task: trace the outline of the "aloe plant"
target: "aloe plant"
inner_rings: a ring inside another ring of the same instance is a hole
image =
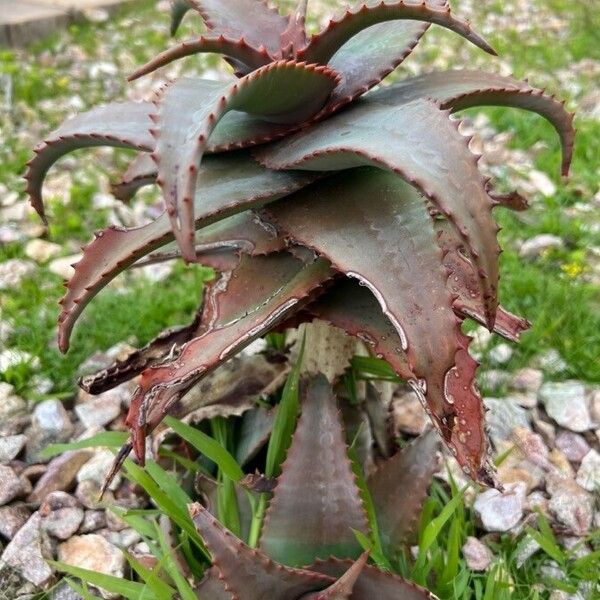
[[[293,600],[394,598],[419,599],[432,597],[426,590],[391,573],[366,563],[370,551],[378,557],[393,556],[407,547],[415,533],[418,517],[438,462],[439,439],[432,429],[380,464],[359,487],[355,476],[356,466],[350,462],[342,421],[332,386],[322,374],[303,377],[301,382],[300,397],[301,414],[280,475],[276,480],[257,548],[253,548],[227,530],[217,520],[218,509],[212,497],[215,486],[202,485],[208,497],[206,508],[199,504],[190,505],[190,514],[212,557],[213,564],[196,590],[199,597],[214,600],[237,598]],[[367,540],[370,547],[365,551],[359,539]],[[242,515],[251,512],[239,510]]]
[[[450,29],[492,55],[494,49],[442,0],[365,2],[333,19],[316,35],[308,36],[304,28],[306,0],[287,17],[256,0],[176,0],[173,29],[188,9],[200,13],[208,30],[201,37],[174,45],[131,75],[132,80],[182,57],[201,52],[221,53],[236,74],[226,83],[186,77],[165,85],[153,102],[123,102],[96,108],[65,123],[36,148],[27,170],[27,189],[36,210],[45,219],[41,188],[46,171],[64,154],[78,148],[103,145],[131,148],[140,151],[114,189],[119,198],[129,199],[139,187],[156,182],[164,195],[165,213],[147,226],[130,229],[111,227],[95,234],[68,284],[59,320],[59,348],[66,353],[72,328],[87,303],[121,271],[150,262],[177,258],[214,267],[220,274],[205,293],[193,324],[165,335],[125,361],[81,383],[94,394],[136,375],[141,375],[127,420],[132,436],[120,459],[132,449],[143,463],[146,437],[168,413],[177,412],[186,393],[218,366],[266,332],[319,317],[363,340],[373,355],[384,359],[416,391],[449,449],[471,479],[493,484],[484,428],[482,401],[475,382],[477,363],[468,353],[469,339],[460,329],[467,317],[514,341],[529,324],[498,305],[498,228],[492,214],[496,206],[522,210],[526,204],[518,194],[500,195],[478,170],[477,160],[450,114],[473,106],[500,105],[535,111],[553,123],[562,141],[562,173],[568,173],[574,139],[573,118],[563,103],[522,81],[472,70],[434,72],[371,91],[410,54],[431,23]]]

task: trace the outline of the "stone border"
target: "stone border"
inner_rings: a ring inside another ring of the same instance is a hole
[[[86,10],[95,9],[103,9],[111,12],[123,3],[132,0],[0,0],[0,47],[21,47],[39,40],[81,18]]]

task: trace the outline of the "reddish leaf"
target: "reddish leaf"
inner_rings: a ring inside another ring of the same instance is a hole
[[[116,198],[124,202],[128,202],[141,187],[155,183],[157,171],[156,166],[149,153],[142,153],[132,160],[125,172],[117,182],[111,185],[111,191]]]
[[[221,34],[237,39],[244,38],[248,44],[258,49],[264,46],[274,58],[278,55],[280,47],[280,36],[285,30],[288,24],[287,19],[279,14],[276,9],[269,7],[266,1],[258,0],[189,0],[190,4],[201,14],[208,29],[217,34]]]
[[[447,28],[464,37],[487,52],[494,54],[496,53],[483,38],[473,31],[468,23],[452,15],[449,7],[441,5],[437,2],[421,2],[417,3],[400,1],[395,2],[371,4],[363,3],[354,9],[348,9],[340,19],[332,19],[329,23],[320,33],[313,35],[307,47],[296,54],[299,59],[322,64],[326,64],[337,51],[354,36],[367,28],[386,21],[403,20],[414,20],[437,24]]]
[[[368,560],[369,552],[365,552],[358,558],[338,580],[326,589],[319,592],[315,592],[302,596],[301,600],[348,600],[352,597],[355,585]]]
[[[536,112],[547,119],[555,128],[560,136],[563,152],[562,173],[567,175],[571,161],[575,134],[573,123],[573,115],[565,110],[564,103],[538,89],[532,87],[526,82],[507,77],[474,70],[452,70],[432,73],[404,80],[387,88],[374,92],[368,96],[371,100],[396,106],[421,98],[431,98],[440,102],[442,107],[455,111],[478,106],[492,105],[520,108]]]
[[[359,33],[342,46],[327,63],[340,74],[341,80],[333,92],[327,106],[328,111],[335,112],[338,107],[350,102],[367,91],[380,82],[407,58],[428,28],[429,24],[411,21],[394,21],[375,25]]]
[[[490,195],[495,205],[510,209],[516,211],[523,211],[529,208],[529,202],[526,198],[516,191],[513,191],[505,194],[501,194],[492,190],[490,191]]]
[[[79,148],[98,146],[111,146],[132,148],[146,151],[153,148],[154,142],[148,130],[151,125],[149,118],[152,104],[146,103],[125,102],[127,103],[115,103],[93,109],[77,116],[65,122],[34,149],[36,156],[28,162],[25,177],[27,181],[27,190],[33,206],[41,218],[45,220],[45,216],[41,188],[45,175],[52,164],[65,154]]]
[[[298,0],[296,8],[288,17],[288,24],[284,32],[281,33],[280,40],[281,56],[284,58],[294,58],[296,49],[303,48],[307,43],[305,27],[306,15],[308,0]]]
[[[191,8],[187,0],[170,0],[171,10],[171,19],[170,32],[171,36],[175,35],[182,21],[186,14]]]
[[[215,223],[220,219],[254,206],[259,206],[269,200],[282,197],[310,182],[313,178],[295,174],[270,172],[242,154],[231,154],[226,156],[207,158],[197,183],[203,194],[197,194],[196,201],[198,205],[195,227],[203,227],[214,222],[199,235],[198,242],[204,245],[203,251],[222,246],[224,242],[248,252],[261,253],[278,249],[282,246],[249,213],[239,217],[234,217]],[[172,241],[173,237],[167,215],[163,214],[152,223],[138,228],[130,229],[111,227],[97,234],[94,240],[84,248],[83,259],[75,266],[75,273],[67,285],[67,292],[61,301],[62,309],[59,319],[59,348],[64,352],[68,349],[70,333],[76,320],[88,302],[117,275],[148,254]]]
[[[402,348],[402,342],[396,330],[390,321],[384,315],[375,297],[366,286],[361,286],[357,280],[345,279],[336,282],[321,296],[306,308],[306,313],[328,322],[365,342],[370,351],[376,355],[387,360],[398,375],[405,380],[411,380],[414,376],[406,354]]]
[[[348,457],[345,438],[332,389],[324,375],[318,375],[302,382],[301,391],[301,415],[265,518],[260,544],[261,549],[277,561],[292,566],[300,566],[332,555],[342,557],[357,557],[361,550],[353,530],[368,532],[368,523]]]
[[[284,201],[271,204],[264,211],[281,232],[297,243],[313,249],[328,259],[335,269],[359,280],[372,291],[400,337],[400,344],[389,362],[405,351],[412,376],[409,381],[422,399],[445,440],[466,472],[472,477],[487,481],[486,440],[483,428],[483,405],[474,383],[476,364],[467,353],[468,339],[461,331],[459,319],[454,315],[441,253],[435,242],[433,224],[422,197],[410,186],[394,175],[373,169],[363,169],[337,175],[303,192],[299,192]],[[378,202],[366,202],[365,198],[377,198]]]
[[[226,529],[204,508],[199,504],[191,504],[190,513],[196,527],[213,558],[212,574],[216,574],[222,581],[232,600],[236,598],[240,600],[297,600],[304,594],[322,589],[334,582],[334,578],[305,570],[289,568],[275,562],[258,550],[250,548]],[[218,590],[218,586],[211,584],[211,589]]]
[[[413,542],[423,505],[426,499],[433,476],[438,467],[437,453],[441,450],[438,434],[431,429],[407,446],[400,450],[388,460],[379,465],[378,469],[368,478],[367,483],[375,508],[381,538],[387,553],[394,555],[405,545]]]
[[[149,368],[143,372],[139,386],[132,400],[127,422],[132,434],[133,445],[139,460],[143,463],[145,447],[144,442],[146,433],[154,428],[170,410],[177,410],[177,401],[195,384],[211,371],[235,354],[252,341],[265,333],[310,299],[332,275],[330,267],[322,259],[306,265],[285,252],[257,258],[242,257],[240,264],[233,273],[222,275],[220,280],[211,286],[203,319],[208,331],[189,342],[169,361],[159,366]]]
[[[476,269],[468,250],[452,225],[446,221],[436,220],[435,225],[438,243],[444,255],[443,263],[448,273],[448,285],[451,292],[456,298],[454,302],[454,309],[463,317],[470,317],[482,324],[486,325],[483,303],[479,287]],[[511,314],[501,307],[498,307],[494,328],[495,332],[512,341],[518,341],[521,334],[531,326],[527,320]]]
[[[216,34],[206,34],[197,38],[184,41],[162,52],[127,77],[128,81],[132,81],[152,72],[174,61],[184,57],[200,53],[218,53],[229,59],[233,60],[250,69],[256,69],[270,62],[271,58],[265,48],[258,49],[248,45],[243,37],[238,39]]]
[[[394,574],[384,572],[370,565],[365,565],[356,582],[350,600],[436,600],[435,596],[423,588]],[[309,567],[313,571],[326,574],[332,577],[340,577],[351,567],[352,562],[348,560],[339,560],[334,557],[326,561],[319,561]]]
[[[407,104],[392,106],[368,102],[355,102],[352,107],[326,120],[276,143],[255,150],[255,154],[264,165],[273,169],[334,170],[363,165],[370,165],[394,171],[421,191],[456,227],[474,258],[483,295],[486,321],[490,330],[493,325],[497,300],[498,261],[499,249],[496,239],[497,227],[491,215],[492,202],[487,192],[485,181],[477,169],[476,160],[467,147],[466,140],[458,132],[454,123],[430,101],[418,100]],[[366,197],[374,197],[368,191]],[[384,137],[387,143],[380,144]]]
[[[163,361],[173,347],[179,347],[191,339],[198,327],[202,311],[200,310],[196,318],[190,325],[169,329],[164,331],[147,345],[133,352],[123,359],[117,361],[108,367],[92,375],[82,377],[79,381],[80,387],[90,394],[99,394],[133,378],[151,365]]]

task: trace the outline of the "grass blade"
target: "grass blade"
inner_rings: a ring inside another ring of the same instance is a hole
[[[144,591],[145,585],[138,582],[129,581],[121,578],[73,566],[62,562],[54,561],[48,561],[48,563],[59,571],[71,575],[80,579],[85,582],[109,592],[123,596],[129,600],[139,600]],[[148,600],[159,600],[153,595],[147,596]]]
[[[120,447],[128,440],[128,433],[117,431],[105,431],[84,439],[67,443],[49,444],[41,453],[42,458],[50,458],[68,451],[90,448],[101,447]]]
[[[166,424],[174,430],[177,434],[188,442],[195,448],[211,460],[216,463],[220,470],[224,473],[231,479],[236,482],[244,477],[244,472],[238,464],[233,456],[215,439],[201,431],[171,417],[167,416],[165,419]]]

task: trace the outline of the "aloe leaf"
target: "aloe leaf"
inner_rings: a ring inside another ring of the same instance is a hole
[[[425,589],[392,573],[384,572],[370,565],[365,565],[355,583],[351,599],[356,600],[436,600],[435,596]],[[352,560],[340,560],[336,558],[330,558],[324,561],[318,561],[309,567],[311,571],[327,574],[332,577],[340,577],[352,566]]]
[[[448,287],[455,298],[454,307],[461,317],[470,317],[484,325],[486,324],[484,307],[478,282],[476,268],[467,248],[453,226],[448,221],[438,220],[435,223],[438,244],[443,252],[443,263],[448,273]],[[521,334],[531,326],[527,320],[512,314],[500,306],[497,310],[494,331],[511,341],[518,341]]]
[[[191,10],[191,7],[187,0],[170,0],[170,13],[171,17],[170,32],[171,36],[175,35],[183,19],[189,10]]]
[[[264,46],[274,58],[278,55],[280,48],[280,36],[285,30],[288,24],[287,19],[278,13],[276,9],[270,7],[266,1],[258,0],[189,0],[190,4],[200,13],[208,29],[215,33],[229,36],[237,39],[244,38],[247,43],[257,48]]]
[[[170,361],[145,370],[132,400],[127,422],[132,434],[132,442],[139,460],[143,461],[145,450],[144,440],[147,432],[152,430],[171,410],[177,410],[176,401],[203,377],[256,338],[262,335],[311,298],[333,274],[326,261],[318,260],[308,266],[286,253],[251,258],[242,257],[239,267],[230,275],[226,276],[226,285],[216,286],[216,293],[221,298],[215,301],[212,316],[208,321],[211,325],[206,333],[188,342]]]
[[[298,0],[296,6],[295,10],[288,15],[288,23],[286,29],[280,34],[280,40],[281,56],[285,58],[290,58],[294,57],[296,49],[303,48],[307,42],[305,27],[308,0]]]
[[[277,561],[292,566],[307,564],[318,558],[325,558],[331,555],[356,558],[361,552],[352,529],[368,532],[368,522],[347,454],[345,438],[331,385],[322,374],[301,382],[301,415],[272,498],[267,511],[260,541],[260,548]]]
[[[429,430],[407,446],[400,450],[388,460],[382,463],[374,473],[367,479],[367,486],[370,491],[378,521],[381,539],[387,555],[394,555],[405,545],[412,542],[419,522],[419,517],[435,472],[438,466],[437,452],[441,449],[437,432]],[[402,503],[394,500],[398,498],[402,498]]]
[[[467,353],[469,339],[461,332],[459,319],[454,313],[441,251],[437,246],[433,223],[423,198],[416,190],[394,174],[375,169],[357,169],[331,177],[308,190],[298,192],[285,200],[270,204],[263,212],[282,233],[297,243],[313,249],[332,263],[334,269],[356,279],[371,290],[396,330],[400,343],[388,359],[393,364],[405,352],[412,375],[408,381],[426,404],[434,423],[466,472],[472,477],[487,481],[486,440],[483,428],[483,405],[474,381],[477,364]],[[367,202],[366,198],[377,198],[377,202]]]
[[[205,253],[225,245],[251,252],[272,251],[281,246],[250,214],[229,217],[223,221],[219,220],[251,207],[259,206],[265,202],[282,197],[314,180],[314,176],[295,173],[274,173],[260,166],[246,156],[232,153],[226,156],[206,157],[197,182],[200,191],[196,196],[197,212],[195,225],[199,228],[213,223],[210,228],[203,230],[198,239],[204,246],[199,248]],[[163,214],[150,224],[132,229],[110,227],[97,234],[94,240],[83,249],[83,257],[75,267],[75,272],[68,284],[66,293],[61,302],[62,309],[59,319],[59,347],[64,352],[68,349],[70,333],[76,320],[89,301],[105,286],[120,273],[148,254],[172,241],[173,236],[167,215]]]
[[[90,394],[98,394],[113,388],[122,383],[131,379],[152,364],[162,361],[174,346],[178,347],[189,341],[198,327],[198,323],[201,312],[190,325],[165,330],[144,347],[129,354],[126,358],[118,360],[108,367],[92,375],[82,377],[79,381],[80,387]]]
[[[341,47],[328,62],[329,66],[339,73],[341,79],[328,102],[327,109],[333,112],[340,106],[350,102],[367,91],[382,80],[406,59],[428,28],[429,24],[407,21],[395,21],[375,25],[357,34]]]
[[[49,168],[63,155],[79,148],[98,146],[110,146],[130,148],[147,151],[154,147],[154,141],[148,130],[152,124],[148,117],[153,107],[151,103],[124,102],[106,105],[78,115],[65,123],[34,148],[35,156],[28,162],[25,177],[27,181],[27,190],[33,206],[41,218],[45,220],[45,214],[41,190],[43,180]]]
[[[407,103],[419,98],[431,98],[441,103],[441,108],[457,111],[477,106],[503,106],[526,109],[538,113],[549,121],[555,128],[560,137],[562,148],[562,174],[567,175],[571,163],[575,133],[573,125],[574,114],[567,112],[562,102],[523,81],[508,77],[475,70],[452,70],[435,72],[404,80],[389,87],[369,94],[368,98],[380,103],[395,105]]]
[[[482,37],[472,30],[468,22],[454,16],[448,6],[441,5],[437,2],[407,2],[400,0],[395,2],[362,3],[353,9],[348,9],[340,18],[330,20],[328,24],[321,32],[312,36],[307,46],[296,54],[298,59],[321,64],[326,64],[337,51],[354,36],[367,28],[386,21],[405,20],[414,20],[437,24],[454,31],[485,51],[495,55],[495,51]]]
[[[517,191],[512,191],[504,194],[491,190],[490,195],[495,205],[512,210],[520,212],[528,209],[530,205],[528,200]]]
[[[216,85],[212,90],[206,88],[205,95],[198,97],[182,112],[181,105],[180,83],[167,89],[163,96],[160,109],[156,148],[153,155],[158,165],[157,182],[162,189],[167,210],[177,242],[186,261],[191,262],[195,261],[194,244],[194,201],[198,176],[202,169],[200,164],[207,147],[210,135],[222,117],[229,111],[242,111],[276,123],[293,124],[302,122],[312,116],[322,107],[338,81],[337,75],[328,68],[289,61],[279,61],[265,66],[230,84]]]
[[[364,552],[348,569],[339,579],[325,590],[319,592],[315,592],[302,596],[301,600],[349,600],[353,597],[354,587],[362,571],[366,564],[369,557],[369,552]]]
[[[220,574],[216,567],[212,567],[207,570],[201,582],[196,586],[195,591],[199,600],[232,600],[231,592],[227,591],[225,582],[219,578]]]
[[[268,440],[271,433],[277,410],[276,408],[269,410],[262,407],[258,407],[245,413],[242,419],[238,436],[237,435],[236,459],[239,464],[243,466],[255,457]]]
[[[285,364],[270,362],[263,354],[238,356],[220,367],[209,375],[201,385],[192,387],[177,403],[177,409],[172,412],[173,416],[183,419],[186,423],[198,423],[203,420],[223,417],[240,416],[256,406],[259,400],[267,395],[278,382],[282,382],[287,369]],[[195,337],[201,334],[205,329],[201,329]]]
[[[117,199],[127,203],[141,187],[155,183],[157,171],[156,166],[149,153],[144,152],[140,154],[133,159],[124,173],[117,181],[111,184],[111,192]]]
[[[128,76],[127,80],[132,81],[150,73],[174,61],[184,57],[200,53],[218,53],[249,70],[260,68],[272,60],[264,46],[258,49],[248,45],[243,37],[238,39],[227,37],[221,34],[204,34],[197,38],[184,41],[162,52]]]
[[[289,568],[275,562],[262,552],[249,547],[222,526],[208,511],[197,503],[189,506],[191,516],[197,529],[212,557],[214,565],[211,572],[224,582],[230,597],[236,596],[240,598],[258,600],[296,600],[304,594],[322,589],[333,583],[334,578],[305,570]],[[213,589],[220,589],[213,584]],[[199,592],[203,591],[201,585]]]
[[[497,300],[498,262],[499,249],[496,237],[497,227],[491,215],[492,202],[487,192],[485,180],[478,171],[476,160],[454,122],[430,100],[417,100],[406,104],[392,106],[373,102],[357,101],[348,109],[328,119],[276,143],[255,150],[255,154],[264,165],[273,169],[337,170],[364,165],[376,166],[397,173],[425,195],[455,226],[474,257],[483,297],[486,321],[490,330],[493,325]],[[387,144],[380,144],[383,137]]]
[[[47,172],[54,163],[66,154],[80,148],[98,146],[111,146],[131,148],[151,152],[155,146],[155,141],[150,132],[153,124],[151,120],[156,110],[153,103],[114,103],[85,112],[67,121],[48,136],[46,140],[34,149],[36,155],[28,162],[25,177],[27,184],[26,190],[33,206],[44,220],[45,216],[42,195],[42,183]],[[267,142],[287,134],[294,126],[269,122],[243,112],[231,111],[219,122],[206,147],[209,153],[228,151]],[[221,85],[213,81],[198,79],[181,79],[171,87],[178,87],[177,109],[183,114],[196,102]],[[135,172],[139,165],[132,166],[133,180],[127,178],[125,183],[131,185],[134,190],[142,184],[154,179],[145,159],[140,159],[140,164],[144,165],[143,182],[138,182]],[[131,191],[126,185],[123,194],[126,200]]]

